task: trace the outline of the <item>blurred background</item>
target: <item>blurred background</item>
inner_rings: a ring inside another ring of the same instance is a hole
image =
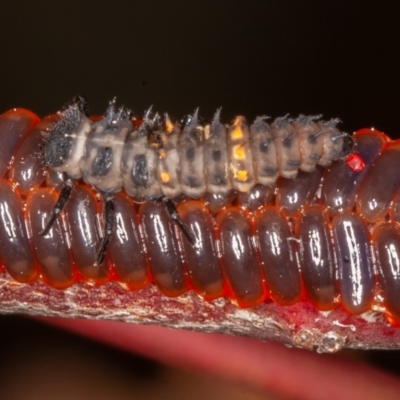
[[[133,0],[95,1],[60,0],[54,1],[34,1],[3,0],[1,5],[0,30],[2,41],[0,57],[0,110],[18,106],[34,110],[40,115],[54,112],[77,93],[87,96],[93,114],[102,113],[113,96],[139,114],[152,104],[156,111],[167,111],[177,119],[199,107],[203,117],[211,117],[218,106],[223,106],[222,116],[228,122],[238,113],[247,116],[249,120],[260,114],[279,116],[289,113],[322,114],[327,118],[339,117],[344,121],[343,128],[350,131],[372,125],[393,135],[399,131],[398,117],[400,90],[399,24],[400,4],[395,1],[321,1],[215,0],[137,1]]]
[[[25,107],[42,116],[56,111],[76,93],[88,97],[91,114],[101,114],[113,96],[140,115],[151,104],[155,110],[180,118],[199,106],[201,115],[209,119],[218,107],[223,106],[222,117],[227,123],[237,114],[245,115],[250,122],[257,115],[266,114],[274,117],[286,114],[323,114],[325,118],[339,117],[343,120],[342,129],[349,132],[365,127],[373,126],[394,138],[400,136],[399,112],[400,108],[400,3],[396,1],[303,1],[233,0],[151,1],[120,0],[108,1],[44,0],[31,2],[2,0],[0,11],[0,113],[12,107]],[[126,399],[136,398],[185,399],[190,388],[191,399],[203,398],[214,399],[229,396],[231,400],[261,398],[260,394],[184,371],[179,371],[99,345],[21,317],[0,317],[0,399],[24,399],[23,390],[29,388],[30,399],[54,398],[54,392],[58,399]],[[343,356],[360,357],[399,374],[399,352],[346,352]],[[44,386],[41,379],[51,373],[56,378]],[[163,394],[154,393],[154,381]]]

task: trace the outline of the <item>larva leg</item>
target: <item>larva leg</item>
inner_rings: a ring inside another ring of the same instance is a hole
[[[114,219],[115,211],[113,197],[108,194],[103,194],[105,202],[104,223],[105,221],[104,230],[104,236],[99,250],[96,259],[95,265],[100,265],[104,260],[106,251],[107,251],[113,232]]]
[[[69,198],[75,182],[74,180],[66,176],[64,180],[63,186],[58,199],[53,209],[49,220],[44,230],[39,234],[44,237],[50,230],[65,206]]]
[[[160,199],[166,206],[166,208],[168,213],[171,218],[177,225],[184,235],[193,246],[195,245],[195,238],[193,233],[185,224],[182,220],[173,201],[169,198],[167,197],[163,197]]]

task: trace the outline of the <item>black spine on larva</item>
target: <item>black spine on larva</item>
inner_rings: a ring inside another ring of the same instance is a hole
[[[46,139],[46,142],[44,148],[44,158],[45,162],[50,168],[58,167],[64,164],[64,162],[68,159],[73,143],[73,137],[71,136],[76,130],[79,125],[82,118],[85,114],[82,110],[88,110],[83,97],[77,97],[72,100],[61,113],[62,115],[60,120],[56,124]]]
[[[124,106],[121,106],[118,110],[116,107],[116,98],[112,98],[114,99],[109,103],[109,107],[107,108],[106,113],[104,119],[107,125],[107,129],[111,130],[115,129],[119,129],[121,121],[127,120],[131,119],[132,115],[132,111]]]
[[[79,95],[75,95],[70,101],[65,104],[61,110],[61,111],[65,111],[66,110],[72,106],[76,106],[83,115],[88,116],[89,110],[89,106],[87,100],[84,96]]]

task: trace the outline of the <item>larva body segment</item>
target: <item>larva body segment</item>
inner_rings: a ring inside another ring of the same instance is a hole
[[[315,163],[320,160],[324,144],[324,131],[318,123],[314,122],[314,120],[318,120],[321,116],[319,115],[308,117],[304,115],[301,115],[296,119],[293,122],[294,129],[298,132],[301,159],[299,168],[303,171],[310,172],[315,169]]]
[[[277,161],[279,168],[280,176],[291,179],[295,178],[301,163],[301,158],[299,141],[299,137],[293,124],[285,117],[281,118],[278,118],[271,124],[272,132],[276,149]]]
[[[205,194],[206,189],[206,185],[204,177],[204,129],[197,121],[197,111],[192,119],[190,119],[186,126],[182,130],[178,143],[179,165],[178,174],[183,194],[191,198],[198,198]]]
[[[258,117],[250,127],[251,137],[252,151],[254,163],[254,168],[257,181],[263,185],[273,185],[278,177],[279,173],[276,148],[273,138],[272,130],[263,117]]]
[[[81,161],[85,153],[85,149],[87,138],[91,130],[92,123],[85,115],[82,111],[82,104],[76,101],[64,110],[60,118],[54,126],[48,136],[44,150],[44,159],[47,165],[54,171],[66,173],[70,177],[74,179],[80,179],[82,176],[81,165]]]
[[[322,132],[323,140],[322,155],[319,160],[318,164],[325,166],[329,165],[333,160],[335,161],[341,158],[343,149],[347,143],[347,135],[339,131],[336,126],[341,121],[338,119],[333,119],[329,121],[323,121],[318,123],[321,134]]]
[[[398,141],[389,142],[386,136],[375,130],[361,130],[353,136],[355,151],[364,161],[364,169],[355,171],[341,158],[328,167],[320,166],[339,157],[344,151],[347,138],[330,123],[323,123],[301,116],[295,121],[284,119],[267,126],[264,118],[258,118],[249,128],[242,117],[227,127],[215,119],[208,125],[202,126],[196,117],[183,126],[164,124],[148,119],[134,127],[128,113],[112,111],[102,120],[92,124],[75,103],[65,110],[51,130],[44,153],[44,164],[27,161],[27,171],[35,171],[33,179],[23,180],[24,170],[22,161],[37,142],[38,150],[43,140],[25,119],[26,111],[19,111],[23,116],[11,125],[8,119],[16,117],[15,112],[0,115],[0,121],[22,135],[6,162],[8,169],[0,183],[0,257],[5,269],[16,281],[29,282],[39,279],[60,290],[81,279],[99,285],[114,279],[129,290],[138,290],[154,283],[167,296],[176,297],[191,289],[208,301],[225,296],[240,307],[253,307],[267,300],[283,305],[294,304],[305,298],[318,310],[328,311],[340,306],[350,314],[360,314],[372,309],[378,295],[385,313],[392,322],[400,323],[400,313],[396,293],[399,278],[393,263],[400,258],[398,225],[399,181],[390,176],[382,178],[383,170],[397,160]],[[55,171],[84,177],[75,186],[63,212],[45,235],[41,235],[57,198],[57,191],[45,174],[52,176]],[[96,191],[114,193],[113,232],[104,260],[96,264],[95,259],[103,234],[101,223],[102,202],[96,199]],[[193,234],[192,244],[172,218],[168,203],[159,199],[166,195],[176,198],[177,212],[181,221]],[[383,194],[375,194],[374,186],[379,179],[392,187]],[[379,211],[371,216],[371,208],[364,207],[374,200],[378,202]],[[247,171],[247,179],[239,180],[233,171]],[[66,136],[57,144],[66,125]],[[73,123],[67,120],[72,116],[79,119]],[[47,118],[39,126],[47,127]],[[55,149],[61,142],[63,151]],[[394,250],[389,256],[388,245]]]
[[[240,192],[244,192],[246,193],[256,184],[253,167],[253,157],[250,145],[251,142],[249,129],[243,117],[236,117],[231,127],[229,128],[227,144],[230,162],[229,166],[231,174],[231,180],[233,188]]]
[[[130,133],[124,145],[124,149],[122,159],[122,166],[123,186],[127,194],[138,200],[156,198],[162,196],[161,188],[157,176],[157,162],[158,156],[156,150],[149,145],[148,136],[145,126],[136,129]]]
[[[124,170],[120,167],[123,165],[123,151],[130,145],[126,145],[128,133],[132,131],[132,125],[126,113],[122,110],[116,116],[113,104],[111,104],[106,118],[95,123],[87,136],[87,141],[80,163],[80,169],[85,182],[95,187],[100,191],[104,193],[115,193],[121,190],[123,183]]]
[[[205,179],[207,183],[207,192],[222,196],[229,192],[232,188],[230,177],[230,166],[227,145],[226,147],[228,133],[226,127],[219,120],[219,114],[217,114],[210,125],[206,127],[205,131],[204,156]]]
[[[181,130],[178,124],[172,124],[167,115],[166,117],[166,127],[165,131],[160,130],[161,140],[163,144],[162,149],[159,150],[159,156],[157,166],[157,175],[158,173],[162,193],[169,198],[176,198],[182,191],[178,175],[179,165],[178,142]]]

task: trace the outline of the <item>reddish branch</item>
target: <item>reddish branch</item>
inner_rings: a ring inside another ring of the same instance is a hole
[[[327,313],[320,313],[306,301],[302,301],[292,306],[284,307],[269,302],[250,309],[240,309],[223,298],[209,304],[191,292],[176,298],[169,298],[161,294],[153,284],[140,291],[127,291],[114,282],[98,287],[83,283],[77,283],[63,291],[54,289],[40,282],[29,284],[21,284],[11,279],[7,273],[1,273],[0,278],[0,312],[73,318],[115,320],[139,324],[150,324],[180,329],[185,329],[203,332],[215,332],[252,337],[258,339],[279,341],[291,346],[313,349],[319,352],[333,352],[342,348],[385,349],[393,349],[400,348],[400,328],[389,325],[383,314],[378,311],[372,311],[359,316],[351,316],[339,308]]]

